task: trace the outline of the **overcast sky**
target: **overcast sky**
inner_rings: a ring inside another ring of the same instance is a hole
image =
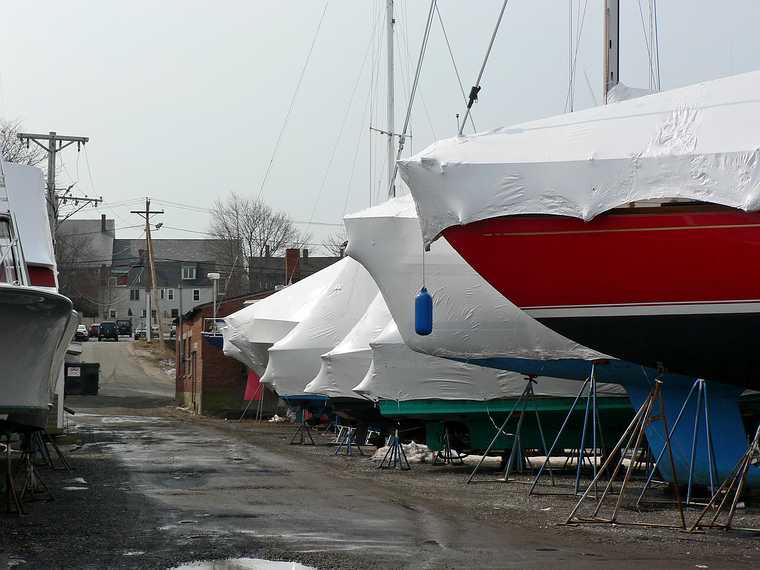
[[[230,191],[257,196],[325,3],[321,0],[159,0],[69,0],[62,2],[45,1],[4,3],[0,15],[0,117],[22,121],[24,130],[90,136],[87,153],[63,152],[63,182],[76,181],[79,192],[104,196],[106,204],[99,210],[116,219],[118,237],[140,237],[139,219],[131,213],[147,195],[156,200],[153,205],[166,210],[165,225],[154,237],[197,237],[208,228],[207,207]],[[382,135],[369,135],[369,123],[384,129],[385,120],[384,0],[330,0],[303,82],[262,195],[272,207],[287,211],[294,220],[338,224],[345,212],[368,206],[372,189],[378,194],[382,171]],[[485,74],[482,93],[473,113],[478,131],[564,112],[568,85],[569,0],[511,0]],[[760,68],[759,1],[660,0],[657,4],[662,88],[666,89]],[[413,151],[456,132],[455,114],[463,112],[463,101],[437,19],[432,32],[412,119]],[[502,0],[439,0],[439,7],[466,90],[474,81]],[[396,123],[400,129],[429,3],[425,0],[397,0]],[[576,109],[592,106],[600,97],[602,68],[602,0],[588,0],[577,61]],[[646,19],[647,0],[622,0],[621,79],[628,85],[648,87],[649,65],[639,5]],[[313,232],[315,244],[336,228],[325,225],[300,226]],[[575,12],[583,12],[584,0],[574,1]],[[370,136],[376,147],[374,160],[370,160]]]

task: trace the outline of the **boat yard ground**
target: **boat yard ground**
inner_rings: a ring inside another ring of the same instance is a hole
[[[525,484],[495,482],[495,471],[483,475],[482,481],[468,486],[463,483],[471,467],[415,465],[411,472],[378,471],[367,458],[336,456],[327,436],[317,435],[318,447],[288,446],[293,426],[196,418],[174,407],[174,381],[150,359],[143,358],[132,343],[88,343],[84,344],[83,361],[100,361],[102,369],[100,396],[70,398],[67,403],[79,412],[72,420],[76,442],[65,449],[75,472],[41,470],[56,500],[27,504],[29,513],[19,518],[0,514],[0,561],[19,568],[167,568],[194,560],[220,560],[243,557],[298,561],[319,568],[701,568],[759,567],[760,543],[755,535],[732,533],[688,534],[671,530],[617,526],[561,526],[574,501],[568,497],[546,496],[527,499]],[[674,511],[664,510],[653,515],[660,520],[673,520]],[[741,516],[760,526],[760,516],[742,511]],[[633,519],[627,511],[620,518]]]

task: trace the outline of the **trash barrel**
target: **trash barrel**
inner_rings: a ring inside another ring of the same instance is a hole
[[[64,373],[65,386],[64,391],[65,395],[97,395],[99,388],[100,363],[66,363]]]

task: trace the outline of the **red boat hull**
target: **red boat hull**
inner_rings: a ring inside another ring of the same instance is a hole
[[[466,261],[502,294],[539,321],[568,338],[612,356],[650,366],[663,365],[668,371],[748,386],[759,385],[760,359],[755,356],[760,339],[760,214],[713,208],[660,207],[643,210],[631,209],[603,215],[590,222],[557,216],[518,216],[497,218],[446,229],[444,236]]]

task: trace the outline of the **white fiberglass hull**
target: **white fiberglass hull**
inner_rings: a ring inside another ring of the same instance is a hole
[[[0,285],[0,368],[0,418],[6,421],[21,424],[35,424],[46,416],[70,339],[78,322],[69,299],[55,292],[29,287]]]

